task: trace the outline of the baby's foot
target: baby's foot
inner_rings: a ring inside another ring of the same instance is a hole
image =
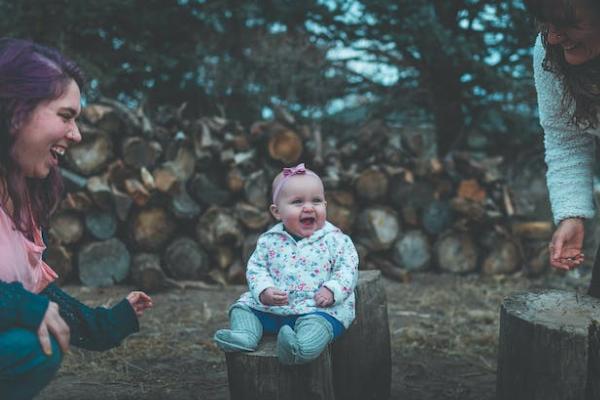
[[[284,325],[280,330],[277,337],[277,355],[280,362],[284,364],[289,365],[297,364],[298,342],[295,331],[288,325]]]
[[[215,332],[214,339],[218,347],[225,352],[233,352],[242,351],[251,352],[256,350],[258,340],[251,333],[244,331],[233,331],[229,329],[222,329]]]

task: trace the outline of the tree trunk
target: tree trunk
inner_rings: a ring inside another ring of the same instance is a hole
[[[585,394],[588,365],[588,327],[593,318],[597,318],[600,302],[592,297],[571,292],[555,290],[541,290],[514,294],[503,301],[500,314],[500,331],[498,357],[497,390],[497,400],[563,400],[567,399],[586,400]]]

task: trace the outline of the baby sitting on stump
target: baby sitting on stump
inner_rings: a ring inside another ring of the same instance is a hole
[[[255,351],[263,333],[277,334],[277,356],[281,362],[288,365],[305,363],[317,358],[331,341],[341,335],[355,318],[355,297],[354,292],[358,275],[358,255],[350,238],[326,220],[326,203],[322,181],[316,173],[300,164],[292,168],[285,168],[274,180],[272,185],[273,199],[270,209],[273,216],[280,222],[259,237],[256,248],[248,262],[246,275],[249,288],[229,310],[231,329],[222,329],[215,333],[214,340],[223,351]]]

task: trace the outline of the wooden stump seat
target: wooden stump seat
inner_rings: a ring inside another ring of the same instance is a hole
[[[593,321],[600,320],[600,300],[589,296],[560,290],[537,290],[537,291],[513,294],[505,299],[501,305],[497,379],[497,400],[584,400],[600,398],[586,396],[586,387],[590,385],[589,392],[600,378],[589,365],[595,359],[589,350],[594,348],[588,338],[588,330],[592,331]]]
[[[355,400],[371,400],[386,399],[390,396],[391,373],[391,353],[386,298],[379,271],[360,271],[356,291],[356,319],[344,334],[331,345],[315,360],[307,364],[295,366],[287,366],[280,363],[276,355],[276,336],[264,335],[257,351],[249,353],[226,353],[226,359],[231,400],[275,400],[279,399],[294,400]]]

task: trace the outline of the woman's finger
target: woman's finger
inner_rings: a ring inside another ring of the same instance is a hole
[[[49,356],[52,355],[52,352],[50,340],[49,333],[45,323],[42,323],[39,328],[38,331],[38,336],[40,344],[44,353]]]

